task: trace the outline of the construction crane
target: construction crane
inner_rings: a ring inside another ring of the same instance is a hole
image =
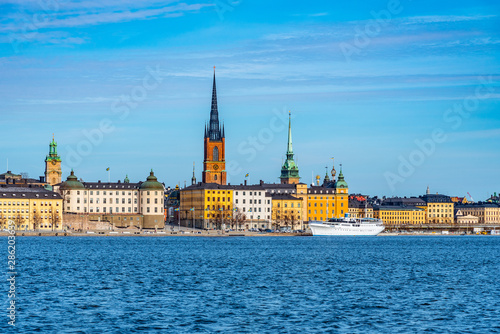
[[[468,191],[467,193],[472,203],[473,202],[474,203],[475,202],[473,198],[472,197]]]

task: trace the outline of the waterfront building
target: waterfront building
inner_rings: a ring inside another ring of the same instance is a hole
[[[425,203],[426,205],[420,207],[426,210],[426,224],[450,224],[454,223],[454,204],[449,196],[438,194],[427,194],[420,197]]]
[[[54,231],[63,229],[63,218],[62,211],[63,201],[61,195],[55,192],[39,187],[23,187],[3,185],[0,188],[0,225],[4,229],[8,228],[8,221],[12,219],[17,230],[29,230]]]
[[[229,226],[233,217],[233,188],[228,185],[223,185],[215,183],[203,183],[199,183],[185,188],[180,191],[180,205],[179,212],[182,226],[212,229],[223,229]]]
[[[470,216],[477,217],[479,224],[500,224],[500,207],[498,204],[481,202],[479,203],[460,205],[456,205],[457,213],[460,212],[464,216]],[[458,217],[457,220],[458,223]]]
[[[233,192],[233,206],[236,212],[240,213],[245,217],[243,225],[245,229],[266,229],[271,228],[272,202],[272,198],[271,196],[262,185],[248,185],[244,184],[232,186]]]
[[[49,145],[49,153],[46,157],[45,162],[45,181],[51,186],[61,183],[62,178],[61,163],[61,159],[57,152],[57,144],[53,137],[52,141]]]
[[[284,227],[292,229],[290,230],[300,229],[304,228],[303,224],[302,209],[302,199],[296,197],[289,194],[279,194],[275,193],[271,195],[272,199],[272,219],[273,223],[277,229]]]
[[[72,171],[65,182],[59,184],[54,187],[62,196],[64,200],[64,213],[75,216],[75,220],[82,214],[90,216],[90,220],[108,221],[113,227],[164,228],[164,186],[158,182],[152,170],[145,182],[130,183],[128,177],[122,182],[80,182]]]
[[[353,218],[373,218],[373,206],[368,202],[364,196],[349,196],[348,207],[349,216]]]
[[[344,177],[341,166],[337,181],[336,178],[336,171],[334,167],[331,172],[332,176],[332,181],[328,181],[326,176],[322,186],[311,186],[307,191],[307,216],[305,219],[309,221],[325,221],[331,218],[343,218],[349,211],[348,203],[349,203],[348,185]]]
[[[373,208],[373,217],[382,220],[387,227],[392,227],[404,225],[422,225],[426,223],[426,213],[425,209],[414,206],[398,205],[384,205],[380,206],[376,205]]]
[[[460,208],[455,207],[455,220],[457,224],[461,226],[466,225],[471,225],[478,224],[479,222],[479,218],[470,214],[464,214]]]
[[[292,144],[291,121],[291,111],[289,115],[288,142],[287,143],[286,159],[282,167],[281,172],[280,178],[282,184],[298,184],[300,179],[299,174],[299,170],[294,160],[294,156]]]
[[[204,157],[202,177],[203,183],[214,183],[224,185],[226,185],[227,172],[225,166],[225,140],[224,125],[220,126],[218,115],[217,94],[216,90],[215,67],[214,68],[213,87],[211,108],[209,124],[205,126],[204,143]]]

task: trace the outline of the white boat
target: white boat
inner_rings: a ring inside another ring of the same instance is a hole
[[[350,218],[348,217],[340,219],[336,218],[333,218],[326,222],[317,221],[308,223],[314,236],[375,236],[382,232],[385,228],[382,221],[380,219],[368,218]]]

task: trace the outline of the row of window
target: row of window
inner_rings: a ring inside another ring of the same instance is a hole
[[[3,209],[3,213],[16,213],[16,209]],[[23,210],[25,209],[17,209],[17,213],[25,213],[26,210],[26,213],[29,213],[29,209]],[[45,213],[52,213],[52,209],[47,210],[47,209],[43,210],[40,210],[41,213],[44,213],[45,210]],[[35,213],[37,212],[35,208],[33,211]],[[56,210],[57,213],[59,213],[59,210]],[[2,212],[1,208],[0,211],[1,212]]]
[[[101,212],[101,207],[96,207],[95,210],[96,213],[114,213],[112,212],[119,213],[132,213],[132,210],[129,206],[128,208],[122,207],[120,212],[120,207],[116,207],[114,211],[112,207],[106,208],[108,207],[103,207]],[[147,207],[146,210],[147,214],[152,212],[150,207]],[[90,213],[94,213],[94,208],[90,206],[89,211]],[[137,213],[137,207],[134,207],[133,213]],[[158,207],[155,207],[154,210],[155,213],[158,213]],[[87,212],[87,208],[85,207],[84,206],[84,210],[85,214]],[[81,207],[77,207],[77,211],[79,211]],[[69,206],[68,208],[68,212],[70,210]]]
[[[255,191],[254,192],[250,191],[249,194],[249,196],[262,196],[262,192],[260,190],[259,192]],[[242,193],[243,196],[246,196],[246,192],[244,190]],[[235,196],[238,196],[239,192],[237,191],[235,191]]]
[[[332,208],[333,206],[334,208],[335,204],[333,201],[331,204]],[[323,203],[320,203],[319,207],[323,207]],[[327,204],[324,206],[329,207],[329,203],[325,203]],[[317,207],[317,203],[314,203],[314,207]],[[309,201],[308,206],[311,207],[311,202],[310,203]],[[340,203],[341,205],[342,208],[344,203]]]
[[[335,215],[335,210],[332,210],[331,214],[333,215],[331,216]],[[318,210],[314,210],[314,214],[318,214],[318,212],[317,212]],[[323,214],[323,210],[319,210],[320,211],[319,214]],[[308,212],[310,214],[312,214],[310,209]],[[327,209],[325,212],[327,214],[329,213]],[[343,210],[342,210],[341,211],[342,216],[344,212]]]
[[[102,204],[107,204],[107,200],[108,199],[104,198],[102,200]],[[127,200],[127,204],[132,204],[132,200],[133,199],[129,198]],[[121,204],[126,204],[125,202],[125,198],[121,198]],[[90,204],[94,204],[94,199],[90,197]],[[99,198],[97,198],[95,202],[97,204],[101,204]],[[150,198],[147,198],[146,201],[147,204],[151,204]],[[158,198],[154,198],[154,204],[158,204]],[[119,204],[120,202],[118,198],[115,199],[115,204]],[[113,204],[113,200],[111,197],[109,200],[109,204]],[[80,198],[77,198],[76,203],[80,205]],[[137,198],[134,198],[134,204],[138,204]],[[66,201],[68,203],[72,202],[71,201],[69,197]],[[84,204],[88,203],[86,198],[84,198],[84,199]],[[162,205],[163,203],[163,197],[160,201]],[[141,199],[141,204],[143,203],[143,199]]]
[[[451,209],[430,209],[429,212],[451,212]]]
[[[278,208],[282,205],[281,204],[280,202],[277,202],[277,206]],[[288,207],[288,203],[284,203],[284,206],[282,207],[286,207],[284,208]],[[297,203],[297,207],[300,208],[301,206],[300,204],[302,203]],[[295,203],[292,202],[291,205],[292,209],[293,208]]]
[[[29,216],[3,216],[3,219],[8,219],[13,220],[17,218],[17,217],[21,217],[19,218],[29,220]],[[51,219],[52,219],[52,216],[41,216],[38,218],[42,219],[46,219],[44,220]],[[1,219],[1,215],[0,217]]]
[[[3,203],[4,206],[11,205],[16,206],[25,206],[23,205],[29,206],[29,202],[28,201],[24,202],[25,201],[18,202],[20,201],[14,202],[16,201],[10,202],[2,202],[0,200],[0,206],[2,206],[2,203]],[[38,203],[42,206],[44,205],[47,206],[51,206],[52,204],[52,202],[44,202],[42,201]],[[37,206],[37,201],[33,201],[33,205]],[[58,206],[60,202],[56,202],[56,206]]]
[[[260,204],[262,203],[261,199],[253,199],[255,200],[249,199],[249,204]],[[244,199],[242,199],[242,204],[246,204],[246,200]],[[238,204],[239,203],[238,199],[235,199],[235,204]],[[267,204],[271,204],[271,200],[267,200]]]
[[[216,191],[218,192],[214,191],[209,191],[206,193],[210,194],[214,194],[218,193],[216,194],[221,194],[221,191]],[[223,189],[222,194],[226,194],[226,190],[225,192]],[[227,194],[230,194],[230,192],[228,189]]]
[[[261,209],[261,207],[257,207],[259,208],[254,208],[254,209],[253,211],[251,207],[250,209],[249,207],[248,212],[262,212]],[[246,209],[246,207],[243,207],[242,210],[243,212],[247,212]],[[270,212],[271,211],[269,206],[267,209],[267,212]]]
[[[109,194],[110,196],[113,195],[114,192],[116,196],[120,194],[120,191],[102,191],[102,195],[106,195]],[[136,197],[138,195],[138,191],[134,191],[133,193]],[[95,191],[96,193],[96,195],[100,195],[100,191]],[[90,191],[90,195],[94,195],[94,191]],[[151,195],[151,191],[147,191],[147,195]],[[154,191],[154,195],[158,195],[158,191]],[[127,193],[124,191],[122,191],[122,194],[123,196]],[[132,194],[131,190],[130,192],[129,190],[128,195],[131,196]],[[77,191],[77,195],[80,195],[80,191]],[[84,191],[84,195],[87,195],[87,191]]]
[[[210,208],[210,204],[209,206],[208,204],[205,210],[207,211],[210,210],[221,210],[219,211],[226,210],[231,210],[230,205],[227,206],[227,209],[226,206],[222,205],[222,206],[217,205],[217,209],[215,205],[212,205],[212,208]]]
[[[226,197],[212,197],[212,200],[213,202],[218,201],[216,202],[224,201],[222,202],[229,201],[227,202],[231,201],[229,197],[228,196],[226,201]],[[210,197],[207,197],[207,201],[210,201]]]

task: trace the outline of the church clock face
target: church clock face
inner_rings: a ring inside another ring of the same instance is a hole
[[[56,165],[57,163],[54,159],[52,162],[52,165]]]
[[[213,168],[214,170],[218,170],[219,168],[219,166],[218,165],[214,165]]]

